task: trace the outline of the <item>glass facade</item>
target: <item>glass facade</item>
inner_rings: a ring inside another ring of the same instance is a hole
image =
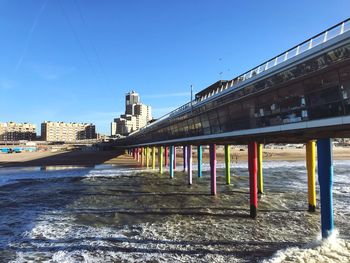
[[[215,99],[202,104],[197,104],[190,110],[178,116],[168,118],[131,136],[133,141],[159,141],[187,137],[222,133],[240,130],[257,128],[294,123],[310,120],[314,120],[339,116],[350,115],[350,44],[347,44],[280,72],[274,75],[258,81]]]

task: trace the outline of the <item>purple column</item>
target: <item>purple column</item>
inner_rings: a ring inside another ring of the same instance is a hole
[[[168,146],[165,146],[165,149],[164,154],[165,154],[164,158],[165,156],[164,161],[165,167],[169,166],[168,165],[168,157],[169,155],[168,148],[169,150]]]
[[[188,179],[188,184],[191,185],[192,185],[192,145],[188,145],[187,148],[187,163]]]
[[[216,195],[217,191],[216,186],[216,146],[215,144],[211,144],[210,147],[210,164],[211,182],[211,193],[212,195]]]

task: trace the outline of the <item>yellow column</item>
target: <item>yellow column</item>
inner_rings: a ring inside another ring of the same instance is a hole
[[[258,193],[262,194],[264,192],[263,181],[263,160],[262,162],[263,157],[262,152],[263,146],[262,144],[258,144],[258,173],[257,177],[258,181]]]
[[[149,151],[150,151],[149,147],[146,147],[146,167],[149,168]]]
[[[155,152],[156,150],[154,146],[152,148],[152,169],[155,170],[155,160],[156,156]]]
[[[310,140],[306,144],[306,162],[308,178],[308,198],[309,208],[308,210],[313,213],[316,209],[316,198],[315,177],[315,171],[316,165],[315,158],[316,160],[315,151],[315,141]]]
[[[162,174],[163,174],[163,148],[161,145],[158,149],[158,157],[159,173]]]

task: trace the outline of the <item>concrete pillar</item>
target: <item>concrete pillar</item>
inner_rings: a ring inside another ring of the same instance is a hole
[[[320,186],[321,215],[321,222],[322,238],[327,238],[332,232],[334,228],[333,209],[333,199],[332,195],[333,181],[333,169],[332,146],[332,140],[327,138],[328,139],[318,139],[317,142],[318,171],[318,178]]]
[[[174,146],[174,160],[173,167],[175,171],[176,169],[176,146]]]
[[[188,180],[188,184],[191,185],[192,185],[192,145],[188,145],[187,148],[187,164]]]
[[[216,145],[214,144],[210,144],[210,164],[211,182],[211,193],[212,195],[216,195],[217,191],[216,184]]]
[[[250,195],[250,214],[251,218],[256,218],[257,214],[257,205],[258,207],[257,200],[257,190],[258,192],[257,185],[257,143],[255,142],[250,142],[248,145],[248,161],[249,175]]]
[[[316,210],[316,187],[315,176],[316,164],[315,160],[316,156],[315,151],[316,153],[315,141],[310,140],[306,144],[306,165],[307,169],[308,185],[308,211],[311,212],[315,212]]]
[[[197,157],[198,173],[198,177],[202,177],[202,147],[203,146],[199,145],[197,147]]]
[[[226,145],[224,146],[225,152],[225,167],[226,183],[228,185],[230,185],[230,145]]]
[[[258,179],[258,193],[261,194],[264,192],[263,181],[263,151],[262,153],[263,146],[262,144],[258,144],[257,147],[257,153],[258,171],[257,169],[258,175],[257,173]]]

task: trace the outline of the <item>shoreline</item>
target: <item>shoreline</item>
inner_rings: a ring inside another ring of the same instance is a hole
[[[49,166],[70,165],[92,166],[100,164],[112,164],[121,166],[136,167],[140,167],[140,164],[130,156],[121,151],[67,151],[65,152],[27,152],[8,154],[0,154],[0,168],[11,167]],[[305,160],[305,148],[277,147],[279,148],[263,148],[263,161],[301,161]],[[247,161],[247,149],[243,147],[231,147],[231,152],[230,154],[231,162]],[[350,160],[350,148],[344,147],[333,147],[333,156],[334,160]],[[224,162],[224,151],[222,147],[217,147],[217,160],[219,163]],[[209,154],[208,149],[203,149],[203,162],[205,163],[209,162]],[[177,165],[182,164],[182,149],[178,148],[177,153]],[[193,147],[193,163],[197,164],[197,154],[196,147]]]

